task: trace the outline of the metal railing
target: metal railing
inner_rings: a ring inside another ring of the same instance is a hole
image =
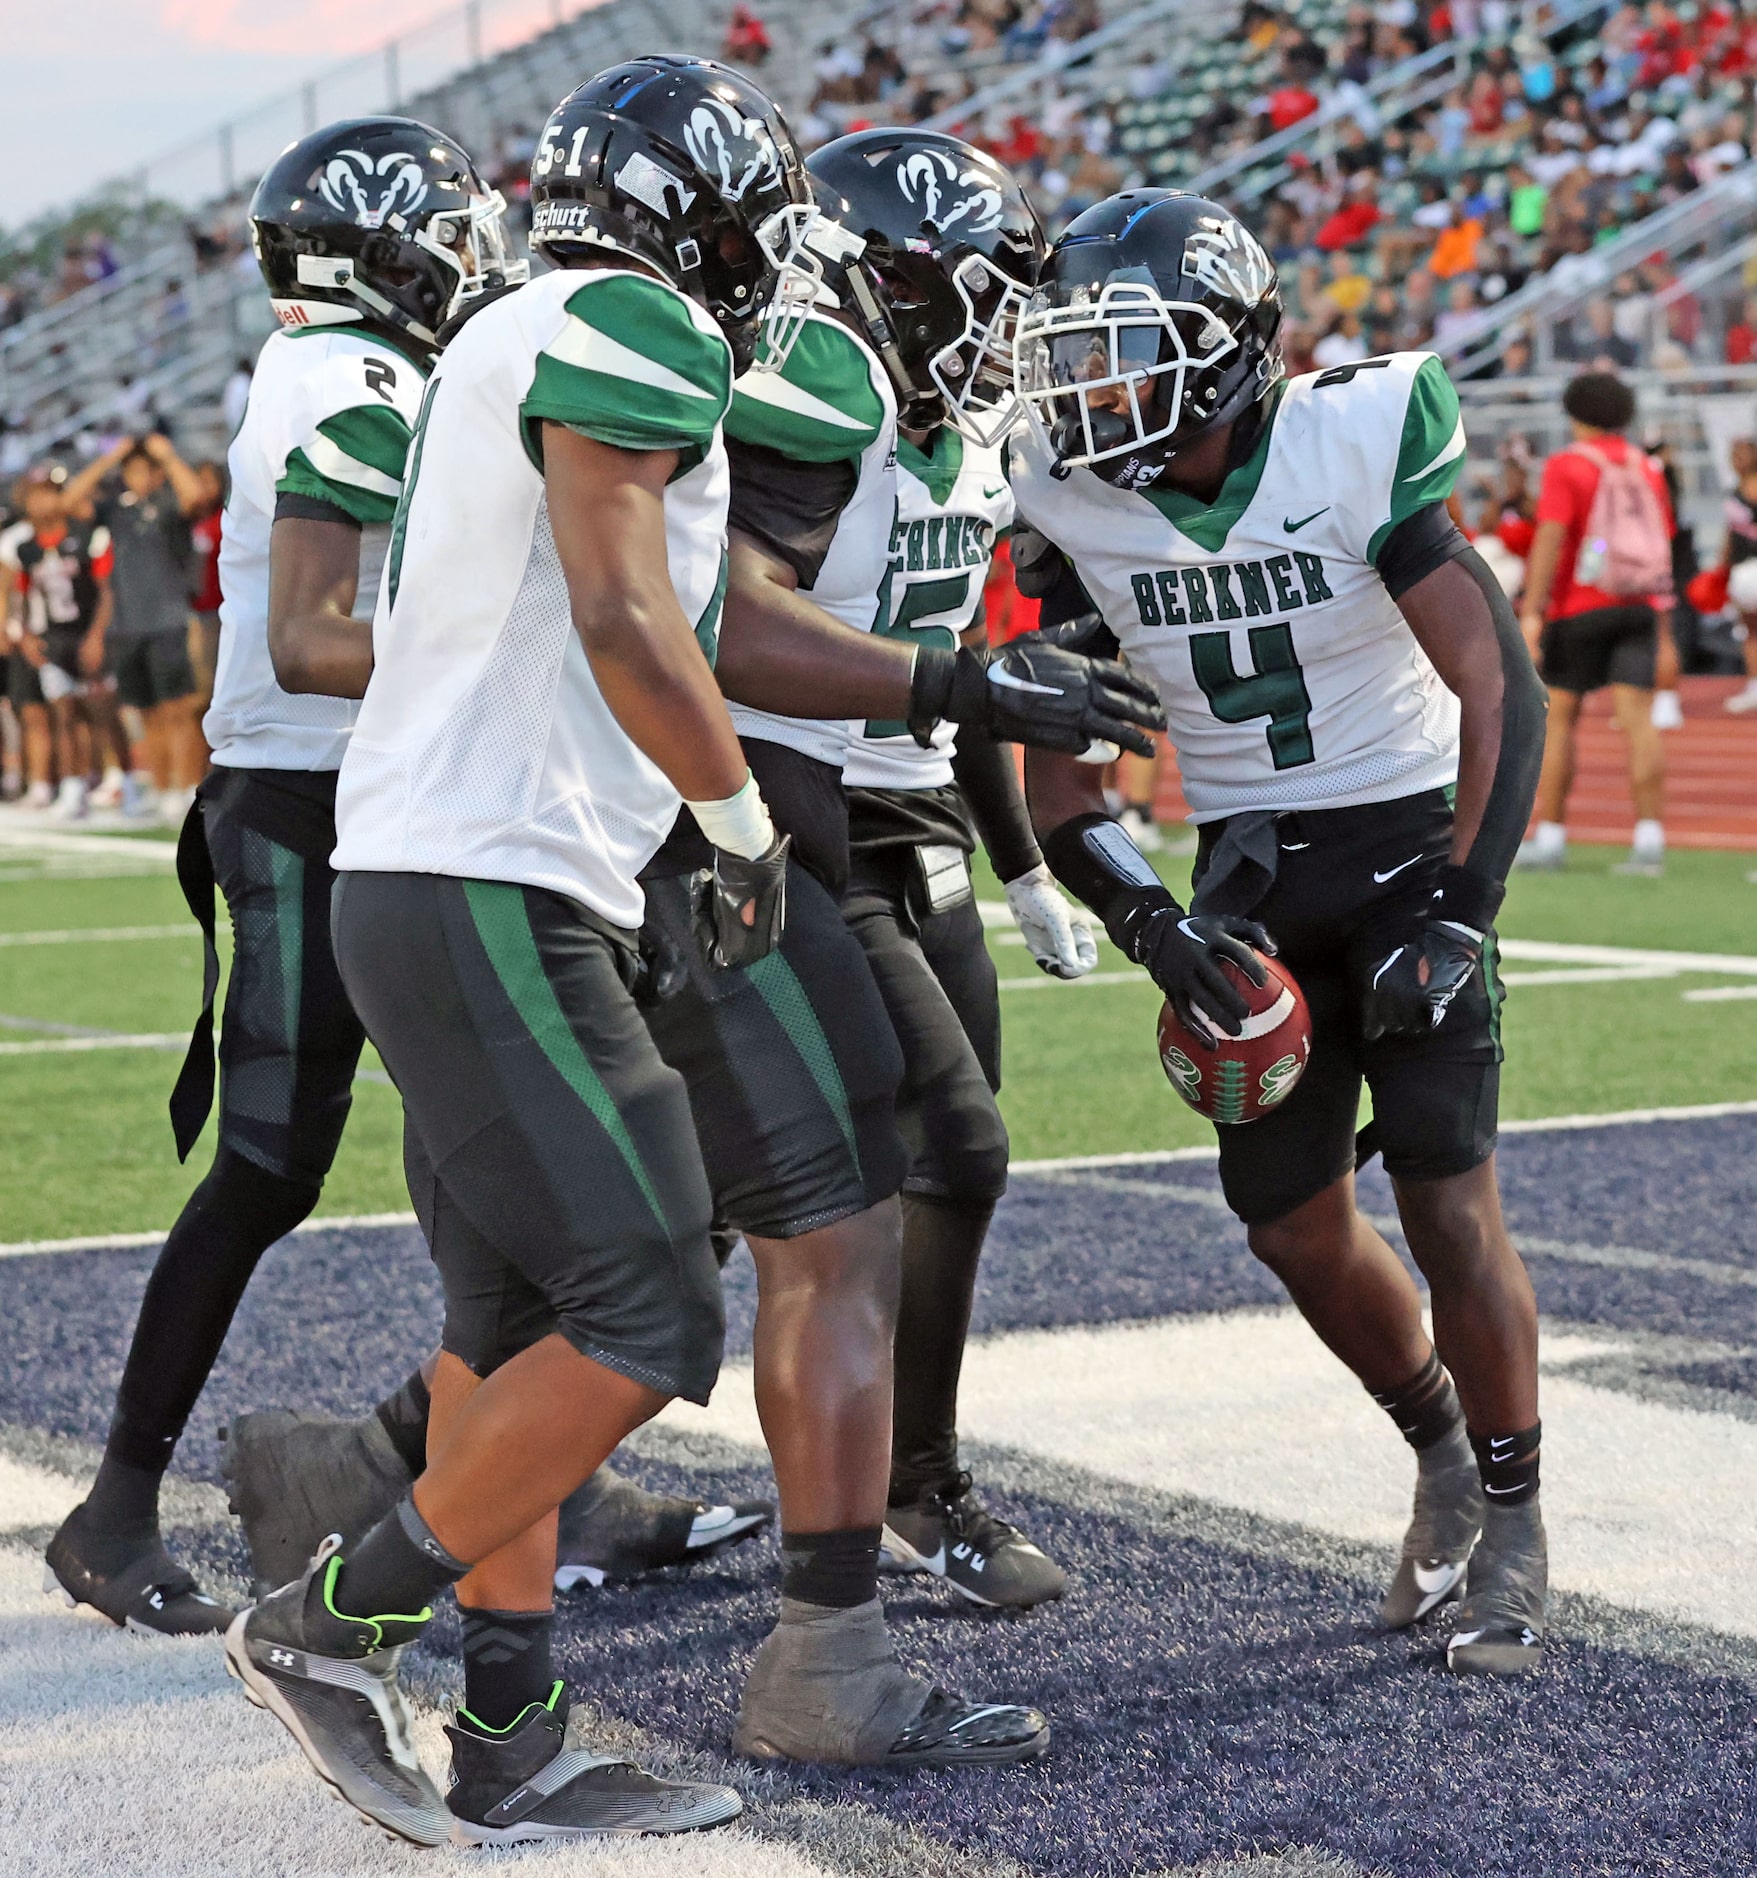
[[[1715,255],[1757,226],[1757,161],[1748,161],[1628,228],[1612,240],[1579,255],[1570,256],[1510,296],[1454,327],[1436,348],[1447,359],[1454,378],[1465,379],[1495,364],[1516,332],[1531,336],[1535,363],[1542,369],[1554,364],[1556,327],[1594,300],[1602,297],[1617,277],[1661,253],[1674,263],[1699,245],[1711,244]]]

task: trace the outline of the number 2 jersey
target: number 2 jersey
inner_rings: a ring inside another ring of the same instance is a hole
[[[719,428],[731,396],[731,352],[710,317],[670,286],[620,269],[553,271],[484,306],[451,341],[430,382],[392,535],[374,630],[375,668],[337,785],[337,870],[420,872],[524,883],[562,893],[625,930],[641,925],[644,901],[636,876],[663,841],[681,806],[676,789],[622,730],[600,692],[576,629],[550,523],[541,455],[546,421],[627,451],[677,451],[679,464],[663,495],[667,566],[675,594],[711,662],[726,579],[727,462]]]
[[[1009,458],[1018,516],[1060,548],[1132,663],[1152,676],[1162,696],[1193,822],[1201,823],[1243,811],[1347,806],[1411,795],[1456,781],[1460,711],[1379,578],[1375,558],[1397,524],[1450,494],[1465,461],[1465,437],[1456,393],[1433,354],[1402,353],[1292,379],[1277,389],[1251,457],[1228,475],[1217,500],[1207,506],[1175,490],[1122,491],[1082,467],[1056,481],[1048,449],[1034,430],[1014,437]]]
[[[980,614],[983,590],[997,542],[1010,531],[1015,507],[999,446],[981,447],[943,424],[922,449],[903,437],[897,446],[896,515],[889,537],[889,619],[876,629],[907,643],[953,649]],[[947,722],[936,726],[929,748],[922,748],[902,722],[851,720],[843,779],[848,788],[910,790],[945,788],[952,782],[952,752],[958,727]]]
[[[348,327],[314,326],[272,335],[262,349],[251,383],[245,417],[227,455],[232,487],[222,521],[219,561],[221,633],[213,700],[202,726],[218,764],[236,767],[315,771],[338,769],[358,707],[353,701],[285,692],[276,681],[268,646],[270,540],[277,513],[353,522],[363,530],[356,613],[370,615],[427,369],[382,339]]]

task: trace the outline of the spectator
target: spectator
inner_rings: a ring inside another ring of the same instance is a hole
[[[189,653],[189,519],[207,497],[203,483],[161,433],[142,439],[127,437],[69,481],[66,493],[70,506],[95,493],[112,470],[121,469],[122,490],[97,502],[97,517],[109,530],[113,549],[112,610],[103,642],[119,703],[141,713],[146,761],[166,820],[181,822],[206,765],[196,715],[196,683]],[[153,806],[133,780],[125,805],[131,812],[146,813]]]
[[[760,18],[743,4],[734,4],[723,45],[722,58],[728,62],[754,67],[761,66],[770,54],[771,46],[767,30]]]
[[[1574,441],[1545,464],[1526,576],[1521,625],[1551,696],[1535,832],[1520,851],[1519,865],[1554,870],[1566,860],[1565,812],[1573,775],[1576,728],[1583,698],[1608,683],[1625,741],[1637,818],[1632,853],[1617,871],[1656,875],[1663,870],[1664,751],[1651,713],[1661,634],[1669,635],[1671,539],[1676,530],[1663,473],[1625,437],[1636,411],[1629,386],[1608,373],[1588,372],[1571,381],[1562,399]],[[1596,502],[1606,477],[1615,477],[1603,507]]]
[[[1352,311],[1341,314],[1314,348],[1312,356],[1315,365],[1326,368],[1353,363],[1369,356],[1358,315]]]
[[[1722,563],[1726,573],[1726,597],[1737,611],[1744,630],[1743,655],[1747,681],[1741,690],[1725,699],[1725,710],[1737,714],[1757,712],[1757,441],[1747,438],[1735,442],[1730,456],[1737,483],[1725,506],[1726,548]]]
[[[1737,316],[1726,332],[1724,344],[1725,362],[1732,365],[1747,365],[1757,362],[1757,302],[1747,299],[1742,302]]]

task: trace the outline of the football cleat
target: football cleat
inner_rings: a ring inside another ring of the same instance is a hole
[[[88,1529],[83,1502],[69,1514],[46,1547],[45,1593],[61,1592],[69,1606],[88,1605],[122,1628],[141,1635],[202,1635],[223,1632],[232,1621],[234,1612],[200,1590],[194,1576],[172,1558],[156,1532],[123,1562],[102,1555],[122,1550],[113,1540],[105,1541]]]
[[[1542,1667],[1545,1644],[1547,1589],[1547,1539],[1538,1503],[1534,1500],[1514,1507],[1487,1506],[1482,1536],[1470,1560],[1465,1595],[1447,1651],[1448,1666],[1455,1671],[1506,1676],[1531,1673]]]
[[[1469,1558],[1482,1526],[1483,1500],[1479,1469],[1462,1420],[1446,1437],[1419,1452],[1414,1507],[1396,1573],[1380,1604],[1379,1621],[1389,1629],[1405,1628],[1461,1594]]]
[[[831,1609],[783,1597],[780,1622],[760,1648],[743,1691],[732,1743],[735,1752],[756,1760],[905,1767],[999,1765],[1037,1757],[1048,1745],[1049,1725],[1038,1709],[1018,1705],[971,1703],[906,1672],[898,1660],[877,1598],[850,1609]]]
[[[604,1465],[561,1505],[555,1586],[566,1593],[582,1586],[600,1587],[608,1581],[631,1581],[662,1567],[687,1564],[756,1536],[771,1522],[775,1510],[769,1501],[751,1501],[713,1506],[699,1500],[649,1493]]]
[[[451,1836],[456,1845],[468,1847],[561,1838],[682,1833],[722,1825],[742,1813],[742,1800],[732,1788],[704,1783],[666,1781],[622,1758],[594,1753],[576,1741],[562,1682],[556,1683],[546,1704],[531,1704],[506,1730],[487,1730],[463,1709],[446,1730],[453,1749],[451,1784],[444,1803],[453,1817]]]
[[[889,1507],[881,1541],[880,1569],[887,1572],[925,1574],[942,1579],[963,1598],[985,1607],[1022,1610],[1062,1596],[1068,1583],[1065,1572],[1015,1527],[990,1513],[974,1496],[969,1473],[961,1473],[938,1493],[926,1494],[915,1504]]]
[[[410,1714],[397,1679],[402,1648],[423,1629],[432,1611],[400,1616],[350,1617],[336,1610],[332,1593],[341,1565],[339,1537],[328,1537],[301,1577],[242,1613],[230,1624],[225,1645],[228,1671],[240,1681],[253,1705],[266,1709],[287,1728],[317,1774],[363,1816],[387,1832],[429,1847],[447,1842],[453,1821],[413,1748]]]
[[[228,1486],[230,1509],[239,1516],[250,1553],[257,1597],[298,1578],[327,1534],[336,1533],[351,1546],[397,1504],[412,1482],[409,1471],[374,1413],[351,1422],[277,1409],[238,1415],[222,1432],[221,1474]]]

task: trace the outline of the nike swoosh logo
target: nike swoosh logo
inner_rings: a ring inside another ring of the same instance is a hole
[[[1372,988],[1376,989],[1380,981],[1401,956],[1406,947],[1400,946],[1383,962],[1375,973],[1372,980]]]
[[[1328,511],[1330,505],[1326,506],[1297,522],[1290,519],[1284,518],[1284,531],[1290,534],[1296,533]]]
[[[1045,685],[1017,678],[1002,666],[990,666],[987,672],[988,681],[1000,688],[1049,696],[1059,696],[1064,695],[1060,687]]]
[[[1004,492],[1006,484],[990,488],[985,486],[982,493],[985,499],[992,499],[999,496]]]
[[[1443,1562],[1436,1566],[1430,1567],[1417,1563],[1414,1568],[1414,1578],[1419,1589],[1425,1596],[1449,1588],[1456,1580],[1463,1567]]]
[[[1421,861],[1424,857],[1420,854],[1386,872],[1374,871],[1373,878],[1375,883],[1382,884]]]

